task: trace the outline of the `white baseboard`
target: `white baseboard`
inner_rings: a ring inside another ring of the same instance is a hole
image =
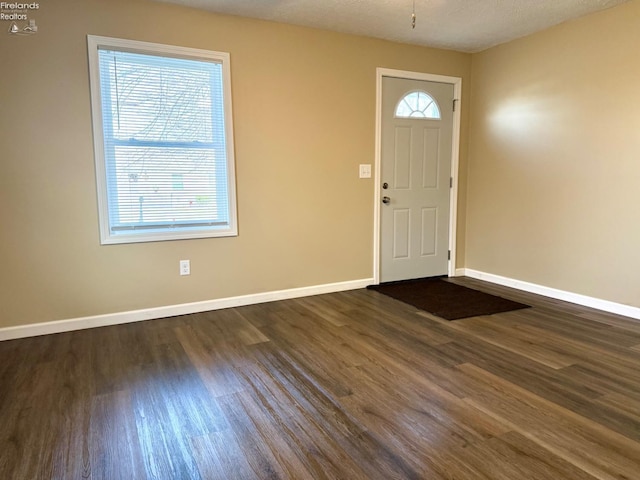
[[[302,297],[364,288],[373,283],[373,278],[357,280],[275,291],[197,302],[123,312],[24,325],[0,328],[0,341],[98,327],[121,324],[221,309]]]
[[[457,268],[456,270],[455,268],[454,275],[455,277],[464,276],[465,274],[465,269],[463,268]]]
[[[533,293],[604,311],[640,320],[640,308],[583,295],[540,285],[471,269],[463,269],[465,276]]]

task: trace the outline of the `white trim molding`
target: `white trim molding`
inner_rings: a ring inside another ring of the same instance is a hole
[[[276,291],[275,291],[189,303],[123,312],[24,325],[0,328],[0,341],[44,335],[98,327],[122,324],[201,312],[256,304],[268,302],[364,288],[373,283],[373,278],[356,280]]]
[[[566,291],[510,278],[471,269],[462,269],[465,276],[512,288],[568,302],[640,320],[640,308]]]
[[[465,274],[465,269],[463,268],[457,268],[455,271],[454,276],[457,277],[464,276]]]
[[[456,276],[457,214],[458,186],[462,97],[462,78],[449,76],[383,68],[378,67],[376,71],[376,100],[375,143],[374,194],[374,213],[373,264],[373,279],[375,284],[380,284],[380,237],[381,233],[380,210],[381,197],[380,190],[381,169],[382,87],[382,77],[389,77],[445,83],[453,85],[456,108],[453,114],[453,123],[451,165],[452,186],[450,190],[449,246],[451,252],[448,269],[448,276]]]

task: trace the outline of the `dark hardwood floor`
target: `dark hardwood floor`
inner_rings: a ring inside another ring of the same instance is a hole
[[[485,479],[489,480],[640,479],[640,322],[464,278],[451,281],[533,305],[530,309],[448,322],[372,291],[361,290],[0,343],[0,479],[358,479]]]

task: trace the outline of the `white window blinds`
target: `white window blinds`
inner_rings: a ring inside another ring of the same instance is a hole
[[[224,58],[200,58],[202,51],[198,51],[193,59],[191,49],[180,49],[180,57],[156,44],[152,52],[135,42],[124,41],[128,47],[116,46],[97,40],[96,51],[99,85],[100,129],[96,133],[102,136],[99,163],[99,190],[103,191],[101,218],[103,243],[162,240],[236,234],[233,165],[233,150],[230,146],[230,100],[225,93],[231,90],[225,83],[225,67]],[[94,123],[97,118],[94,104]]]

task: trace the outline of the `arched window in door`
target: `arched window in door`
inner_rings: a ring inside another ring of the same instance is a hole
[[[399,102],[394,113],[396,118],[413,118],[436,119],[440,119],[441,117],[439,108],[435,100],[428,94],[422,91],[413,91],[404,96]]]

